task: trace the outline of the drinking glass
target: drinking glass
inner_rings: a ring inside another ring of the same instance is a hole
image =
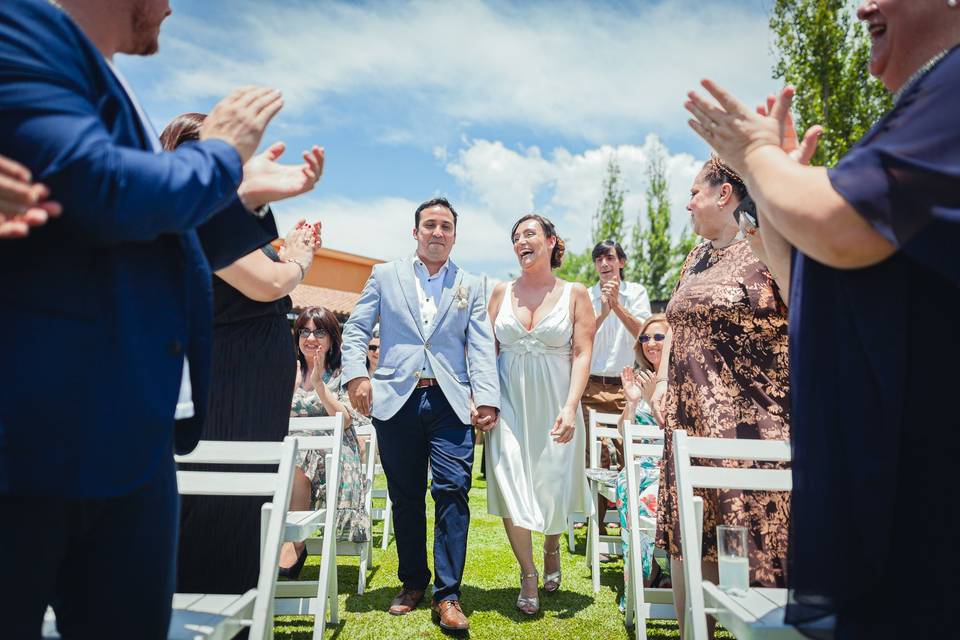
[[[719,525],[717,529],[719,573],[719,587],[732,595],[744,596],[749,588],[749,564],[746,527]]]

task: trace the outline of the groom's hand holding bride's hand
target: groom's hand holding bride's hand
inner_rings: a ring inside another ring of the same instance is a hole
[[[489,432],[495,427],[498,421],[498,410],[494,407],[483,405],[471,409],[471,424],[482,432]]]
[[[369,417],[370,413],[372,394],[372,388],[369,377],[359,377],[351,380],[347,383],[347,389],[350,402],[353,407],[362,415]]]

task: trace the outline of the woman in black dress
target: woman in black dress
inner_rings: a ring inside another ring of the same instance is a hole
[[[300,225],[288,234],[279,254],[268,243],[215,273],[213,280],[214,321],[212,369],[209,414],[203,433],[204,440],[280,441],[287,435],[291,397],[297,371],[287,315],[293,307],[288,294],[299,284],[311,266],[314,250],[320,246],[319,232],[309,225]],[[177,591],[192,593],[241,593],[256,586],[259,573],[260,508],[265,498],[191,496],[182,498],[180,539],[178,551]],[[160,136],[165,148],[170,149],[197,137],[204,117],[200,114],[184,114],[173,121]],[[315,149],[304,167],[276,167],[278,171],[301,172],[303,191],[313,186],[322,171],[323,152]],[[199,234],[207,256],[217,253],[216,233],[201,226]],[[275,162],[279,149],[276,145],[251,161]],[[271,198],[271,194],[240,194],[250,196],[252,211]]]

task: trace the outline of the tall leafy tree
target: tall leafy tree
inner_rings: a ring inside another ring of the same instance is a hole
[[[797,90],[794,108],[801,131],[814,124],[823,124],[825,130],[812,163],[831,166],[892,106],[891,98],[880,82],[870,77],[868,69],[870,42],[866,30],[855,18],[855,0],[775,0],[770,19],[770,26],[774,37],[775,77],[795,86]]]
[[[602,189],[603,195],[593,219],[593,238],[594,244],[606,240],[611,239],[623,244],[624,226],[624,200],[625,190],[622,185],[621,170],[615,156],[611,155],[608,161],[607,170]]]
[[[679,277],[679,270],[683,261],[695,243],[695,236],[685,227],[677,242],[672,242],[671,225],[671,203],[665,165],[662,152],[656,151],[651,157],[647,166],[646,214],[644,222],[639,214],[631,232],[631,249],[632,257],[627,266],[627,279],[639,282],[645,286],[652,300],[668,300]]]

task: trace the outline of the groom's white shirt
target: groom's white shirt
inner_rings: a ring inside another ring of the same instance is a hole
[[[407,400],[422,377],[435,377],[446,398],[462,422],[470,423],[470,397],[477,406],[487,405],[499,408],[500,394],[492,327],[487,314],[483,283],[480,279],[458,268],[454,262],[448,260],[444,274],[432,282],[419,283],[414,257],[375,266],[345,327],[343,337],[343,369],[345,381],[368,376],[365,361],[368,343],[374,326],[380,324],[380,360],[371,380],[373,391],[372,415],[379,420],[387,420],[396,414]],[[439,297],[433,319],[425,318],[421,299]],[[438,297],[430,290],[441,283]]]
[[[449,268],[449,260],[445,262],[436,274],[431,275],[428,269],[415,253],[412,259],[416,276],[418,298],[420,305],[420,313],[422,321],[422,326],[426,329],[431,326],[437,314],[439,301],[442,295],[444,278]],[[428,359],[425,359],[424,367],[421,372],[421,378],[435,378]]]

